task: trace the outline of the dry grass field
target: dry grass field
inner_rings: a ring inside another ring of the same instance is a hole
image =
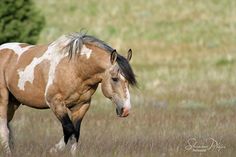
[[[64,1],[50,0],[35,1],[38,7],[46,17],[47,25],[41,34],[39,43],[49,43],[61,35],[70,32],[79,31],[84,28],[91,34],[104,40],[124,55],[129,48],[133,49],[132,65],[137,76],[139,87],[131,90],[131,96],[133,106],[131,115],[126,118],[118,118],[115,113],[115,108],[110,101],[104,98],[99,89],[94,96],[91,107],[84,119],[82,124],[79,148],[79,157],[109,157],[113,156],[120,157],[188,157],[192,156],[213,157],[233,157],[236,153],[236,8],[236,0],[178,0],[174,1],[168,0],[140,0],[132,1],[122,0],[116,1],[104,0],[100,1],[94,0],[81,1],[75,0]],[[62,128],[50,110],[37,110],[22,106],[17,112],[12,123],[12,128],[14,135],[16,157],[65,157],[70,156],[69,151],[53,155],[49,155],[48,150],[62,137]],[[198,146],[210,145],[209,138],[216,140],[213,147],[205,152],[197,152],[193,150],[186,150],[190,138],[196,138]],[[225,147],[218,150],[220,145]]]

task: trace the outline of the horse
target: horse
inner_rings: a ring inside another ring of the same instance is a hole
[[[116,112],[119,117],[128,117],[131,108],[129,86],[136,86],[137,83],[135,75],[129,62],[132,56],[132,50],[129,48],[127,58],[121,55],[114,49],[101,40],[85,33],[70,33],[72,34],[63,35],[50,44],[44,45],[32,45],[24,43],[7,43],[0,46],[0,134],[1,144],[4,149],[4,152],[10,156],[12,155],[11,145],[9,141],[11,134],[9,127],[9,123],[12,119],[16,110],[20,105],[24,105],[38,109],[50,109],[61,123],[63,132],[63,136],[57,144],[50,149],[50,152],[58,152],[63,150],[69,141],[73,141],[70,151],[73,155],[77,148],[80,135],[80,129],[82,120],[90,106],[92,96],[95,92],[99,84],[101,84],[101,89],[104,96],[109,99],[116,107]]]

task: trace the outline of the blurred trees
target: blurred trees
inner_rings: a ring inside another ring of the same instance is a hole
[[[33,1],[31,0],[0,0],[0,44],[8,42],[24,42],[34,44],[37,42],[40,32],[45,24],[45,20],[44,18],[35,7]]]

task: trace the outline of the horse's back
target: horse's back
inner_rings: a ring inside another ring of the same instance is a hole
[[[23,43],[7,43],[0,45],[0,66],[2,70],[10,67],[8,65],[12,66],[16,66],[22,54],[26,52],[30,47],[33,47],[33,45],[31,45]]]

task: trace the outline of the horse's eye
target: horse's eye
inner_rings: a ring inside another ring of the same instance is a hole
[[[113,78],[111,79],[115,82],[118,82],[118,78]]]

